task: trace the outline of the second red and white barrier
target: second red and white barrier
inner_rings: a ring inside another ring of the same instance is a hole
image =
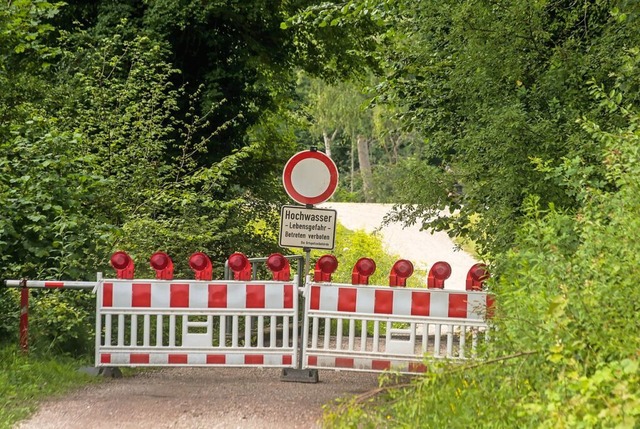
[[[467,277],[466,292],[445,290],[444,283],[451,273],[450,265],[443,261],[434,264],[429,274],[428,288],[406,288],[406,279],[414,272],[410,261],[400,260],[393,266],[389,279],[389,286],[368,286],[368,278],[375,270],[375,262],[364,257],[355,264],[352,275],[352,285],[330,283],[331,273],[337,268],[337,261],[328,256],[317,264],[313,283],[307,284],[303,350],[303,368],[326,368],[379,372],[393,370],[404,373],[424,372],[427,368],[423,361],[426,356],[460,360],[477,357],[479,342],[488,340],[488,325],[486,321],[493,303],[493,297],[482,290],[482,283],[487,277],[484,265],[477,264],[470,269]]]

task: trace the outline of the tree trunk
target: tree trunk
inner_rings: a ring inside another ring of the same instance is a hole
[[[335,129],[331,136],[329,136],[326,130],[323,130],[323,137],[325,148],[325,154],[330,158],[332,158],[331,153],[331,146],[337,134],[338,130],[339,129]]]
[[[355,158],[354,154],[355,150],[355,146],[352,138],[351,137],[350,163],[350,192],[353,193],[354,191],[354,180],[355,162]]]
[[[362,186],[365,202],[372,202],[372,175],[369,155],[368,140],[364,135],[357,135],[357,147],[359,166],[363,184]]]

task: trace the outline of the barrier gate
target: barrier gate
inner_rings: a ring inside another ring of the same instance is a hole
[[[277,282],[273,281],[253,282],[229,281],[221,282],[193,281],[189,282],[108,280],[98,284],[96,324],[96,366],[166,366],[177,365],[200,366],[214,365],[234,366],[291,367],[297,360],[298,295],[292,282]]]
[[[426,370],[422,358],[427,354],[435,358],[463,359],[475,357],[479,339],[485,342],[488,338],[488,326],[485,320],[488,297],[485,292],[463,292],[436,290],[393,288],[377,286],[356,286],[339,284],[313,283],[307,287],[308,295],[304,331],[305,335],[303,361],[308,368],[335,368],[366,371],[383,371],[392,369],[404,373],[422,372]]]
[[[375,261],[362,257],[353,268],[351,284],[331,283],[331,276],[339,264],[333,255],[323,255],[316,263],[313,280],[308,277],[302,287],[297,276],[290,280],[289,258],[298,258],[298,273],[302,272],[301,256],[285,257],[279,254],[252,260],[266,262],[274,280],[253,280],[257,270],[242,253],[231,254],[225,266],[225,278],[233,271],[233,280],[212,280],[212,264],[204,253],[192,254],[189,264],[195,273],[195,280],[173,280],[173,263],[168,255],[160,251],[152,255],[150,263],[157,276],[152,280],[133,279],[133,261],[125,252],[117,252],[110,258],[118,278],[87,282],[7,280],[6,285],[22,287],[21,344],[26,350],[28,287],[63,288],[93,288],[96,295],[95,367],[150,366],[185,366],[266,367],[283,368],[283,381],[292,373],[291,381],[317,381],[317,369],[329,369],[379,372],[391,370],[403,373],[417,373],[426,371],[425,357],[459,360],[478,358],[479,343],[488,341],[490,329],[487,319],[493,303],[493,297],[482,289],[488,274],[483,264],[474,264],[467,274],[466,290],[446,290],[443,285],[452,272],[447,262],[437,262],[430,269],[426,288],[406,288],[406,281],[413,273],[412,263],[401,259],[394,264],[389,277],[389,286],[368,285],[369,276],[375,271]],[[304,309],[300,306],[299,292],[304,296]]]

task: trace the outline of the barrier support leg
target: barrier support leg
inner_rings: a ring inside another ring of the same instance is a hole
[[[102,376],[106,378],[122,378],[123,376],[120,368],[116,367],[82,367],[78,369],[78,372],[84,373],[91,376]]]
[[[280,381],[289,382],[312,383],[317,383],[319,380],[318,373],[318,369],[304,369],[288,368],[284,368],[281,374]]]
[[[26,279],[21,280],[21,296],[20,309],[19,330],[19,334],[20,348],[23,354],[28,354],[28,316],[29,296],[30,292],[26,285]]]

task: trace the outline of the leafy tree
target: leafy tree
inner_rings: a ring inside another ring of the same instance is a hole
[[[636,333],[640,328],[637,316],[640,290],[637,285],[640,249],[638,211],[640,207],[640,173],[637,161],[640,140],[638,111],[621,104],[617,87],[604,93],[596,83],[591,88],[605,111],[617,112],[628,121],[625,126],[606,131],[588,119],[581,120],[581,126],[592,139],[602,144],[602,167],[608,188],[589,180],[591,166],[568,159],[554,169],[568,189],[573,189],[581,206],[574,213],[551,206],[541,206],[539,197],[526,200],[526,218],[516,235],[516,246],[500,258],[500,278],[490,286],[498,301],[494,322],[496,326],[485,360],[458,366],[431,364],[434,370],[405,388],[391,389],[372,406],[345,406],[342,413],[331,410],[326,414],[329,427],[356,425],[360,427],[398,426],[449,427],[530,427],[545,428],[568,427],[636,427],[640,421],[640,364],[638,354],[640,342]],[[640,58],[636,49],[625,56],[624,70],[637,70]],[[623,80],[618,74],[614,88]]]
[[[370,103],[373,85],[364,86],[362,82],[343,81],[331,83],[301,73],[299,80],[299,91],[312,140],[322,140],[325,151],[334,160],[342,174],[342,189],[339,194],[339,198],[354,199],[367,202],[393,202],[394,187],[388,176],[397,175],[396,164],[408,153],[413,153],[407,148],[415,146],[416,134],[404,131],[396,118],[396,114],[389,110],[386,105],[374,105]]]
[[[206,165],[219,160],[244,146],[246,134],[267,112],[276,111],[292,94],[295,81],[293,55],[297,48],[292,33],[281,30],[280,25],[284,16],[312,3],[308,1],[278,2],[260,0],[250,1],[213,1],[207,2],[174,0],[151,2],[137,0],[97,1],[74,0],[69,2],[57,21],[60,27],[72,30],[71,22],[80,21],[90,37],[98,39],[120,34],[130,39],[135,35],[145,36],[162,46],[166,53],[165,59],[178,73],[171,75],[171,81],[175,87],[184,87],[188,95],[199,91],[200,97],[193,103],[181,98],[173,115],[188,123],[190,113],[205,119],[194,136],[196,140],[205,137],[207,150],[198,154],[197,160],[200,165]],[[178,156],[181,152],[178,134],[175,143],[167,144],[166,153],[170,156]],[[234,126],[222,126],[231,122]]]
[[[0,205],[3,211],[0,221],[0,278],[64,278],[77,280],[94,277],[95,271],[106,269],[109,255],[116,248],[131,251],[144,275],[151,275],[140,262],[157,250],[167,250],[176,260],[177,275],[191,275],[186,263],[189,252],[206,250],[214,259],[219,276],[224,258],[236,250],[251,254],[265,254],[277,248],[271,232],[275,229],[278,205],[284,194],[277,180],[287,158],[295,149],[287,117],[277,121],[274,109],[252,119],[251,127],[238,123],[242,115],[222,123],[212,120],[222,103],[208,102],[208,110],[203,110],[206,88],[191,92],[190,87],[178,84],[181,72],[171,61],[170,44],[152,32],[137,35],[126,22],[107,28],[81,29],[67,25],[63,31],[51,25],[60,9],[70,14],[92,12],[91,8],[61,9],[62,5],[28,1],[10,3],[1,7],[0,21],[10,24],[3,33],[0,108]],[[76,341],[90,341],[90,333],[66,329],[63,336],[58,329],[67,317],[68,326],[93,326],[88,318],[92,296],[50,293],[46,291],[33,302],[34,320],[39,321],[39,345],[78,354],[84,350]],[[17,304],[14,292],[3,290],[0,335],[5,339],[14,338]],[[236,148],[231,144],[216,152],[210,143],[230,129],[244,130]],[[57,311],[55,320],[45,316],[52,311]]]
[[[348,155],[347,159],[349,176],[348,183],[350,192],[354,193],[354,183],[357,165],[360,172],[362,182],[362,191],[365,201],[371,201],[371,168],[369,160],[369,137],[371,133],[371,112],[366,110],[365,97],[354,84],[343,82],[330,85],[319,79],[312,79],[308,96],[307,113],[311,120],[311,133],[322,138],[326,153],[336,159],[338,165],[345,165],[344,158],[340,159],[340,153],[346,151]],[[337,148],[332,146],[337,137],[344,139],[343,147]]]
[[[367,25],[369,37],[379,43],[368,56],[375,59],[382,79],[376,90],[376,103],[392,105],[404,127],[423,136],[426,142],[414,155],[412,165],[425,181],[402,178],[404,194],[398,196],[405,205],[400,207],[395,218],[409,223],[420,222],[427,228],[444,229],[455,235],[467,235],[477,241],[485,255],[508,249],[514,238],[514,232],[523,215],[522,202],[530,195],[540,195],[543,205],[551,201],[559,207],[571,208],[578,206],[574,196],[538,168],[540,164],[559,166],[562,157],[579,157],[594,168],[591,175],[602,175],[599,159],[599,143],[591,141],[575,121],[584,113],[601,117],[604,124],[621,124],[620,114],[603,111],[582,89],[588,79],[595,78],[607,85],[611,83],[610,71],[621,68],[621,57],[610,53],[639,44],[636,28],[638,10],[636,2],[587,2],[581,5],[552,2],[434,2],[427,0],[418,2],[392,1],[351,1],[338,5],[325,2],[322,7],[310,8],[290,21],[304,28],[323,22],[330,26]],[[637,104],[637,80],[630,76],[623,90],[629,103]]]

